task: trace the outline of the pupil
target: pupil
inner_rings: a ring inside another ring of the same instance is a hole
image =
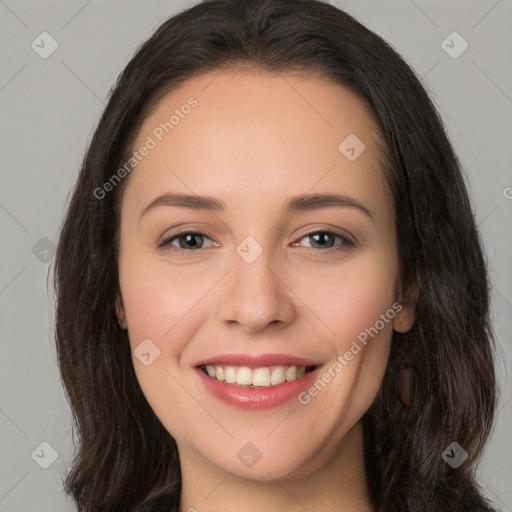
[[[315,240],[315,243],[318,243],[318,240],[315,239],[322,238],[326,237],[329,238],[333,238],[327,233],[321,233],[312,235],[313,240],[314,238]],[[330,245],[329,247],[331,247]]]
[[[201,236],[202,235],[196,234],[187,234],[182,236],[185,238],[187,244],[193,245],[191,246],[194,247],[200,246],[200,243],[195,244],[191,243],[191,239],[197,238]]]

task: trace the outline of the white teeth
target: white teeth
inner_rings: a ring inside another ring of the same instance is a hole
[[[286,371],[285,375],[287,383],[288,382],[297,380],[296,379],[296,367],[294,366],[290,366]]]
[[[220,381],[224,381],[225,380],[224,371],[222,367],[220,366],[216,366],[215,369],[215,375],[216,379]]]
[[[285,376],[285,371],[283,367],[279,366],[272,372],[271,377],[271,384],[275,385],[278,384],[284,383],[286,379]]]
[[[270,372],[269,368],[257,368],[252,374],[252,386],[263,386],[268,387],[271,383],[270,376]]]
[[[250,368],[246,367],[240,367],[237,373],[237,378],[236,380],[237,384],[246,385],[252,385],[253,381],[253,377]]]
[[[234,383],[237,382],[237,373],[234,367],[229,366],[225,368],[225,372],[224,373],[226,382],[230,383]]]
[[[235,383],[239,385],[261,387],[267,387],[297,380],[303,377],[306,372],[306,366],[281,366],[273,367],[272,371],[269,367],[263,367],[252,369],[248,367],[239,367],[214,365],[206,365],[205,369],[208,375],[213,378],[220,381],[224,381],[230,384]]]

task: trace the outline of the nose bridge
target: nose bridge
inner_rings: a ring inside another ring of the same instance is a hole
[[[222,295],[219,311],[220,320],[239,323],[249,330],[258,331],[275,322],[290,322],[293,317],[293,305],[282,281],[275,269],[281,266],[275,261],[278,256],[270,251],[265,250],[254,240],[249,237],[237,247],[233,258],[234,268]]]

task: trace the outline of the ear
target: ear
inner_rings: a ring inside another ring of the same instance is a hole
[[[396,314],[393,320],[393,329],[398,332],[404,333],[409,331],[413,326],[415,320],[416,288],[415,284],[411,283],[400,290],[398,301],[400,308],[396,310]]]
[[[122,329],[127,329],[127,326],[125,313],[124,306],[122,300],[122,299],[119,293],[117,293],[115,303],[116,312],[119,324]]]

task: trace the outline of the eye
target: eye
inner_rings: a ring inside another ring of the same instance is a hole
[[[328,231],[315,231],[303,236],[300,240],[306,239],[310,241],[310,247],[319,253],[331,253],[345,249],[349,246],[355,246],[355,243],[347,237],[339,234]],[[336,238],[340,241],[339,246],[334,246]]]
[[[158,247],[162,247],[173,252],[183,255],[187,253],[193,252],[198,249],[203,249],[204,247],[203,239],[205,238],[213,240],[205,234],[200,232],[190,231],[184,231],[172,235],[159,242]],[[173,243],[178,242],[178,247]],[[211,245],[207,247],[208,249]]]

